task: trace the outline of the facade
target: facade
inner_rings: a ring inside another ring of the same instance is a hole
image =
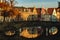
[[[43,9],[42,7],[41,14],[41,21],[51,21],[50,18],[50,16],[47,9]]]
[[[33,20],[34,21],[34,20],[39,20],[40,17],[40,21],[43,21],[44,20],[44,21],[51,21],[52,19],[54,19],[55,16],[55,20],[57,18],[58,21],[60,19],[60,12],[59,12],[59,8],[49,8],[47,10],[45,8],[40,8],[41,10],[39,10],[40,12],[38,12],[38,8],[35,8],[35,7],[34,8],[14,8],[16,10],[14,12],[15,15],[13,15],[13,13],[9,14],[13,16],[10,16],[9,17],[7,15],[6,20],[9,20],[9,23],[11,20],[14,20],[15,21],[17,20],[18,21],[18,18],[20,21],[24,20],[23,21],[32,21]],[[5,18],[3,16],[1,17],[3,19]],[[51,16],[54,16],[54,17],[51,17]],[[40,16],[38,17],[38,15]],[[51,12],[50,11],[51,11]],[[1,13],[0,14],[1,14]],[[3,18],[2,17],[3,17]],[[51,18],[50,17],[51,17]]]
[[[53,21],[57,21],[57,12],[55,8],[54,8],[53,12],[51,16],[51,20]]]
[[[54,8],[52,15],[56,16],[56,14],[57,14],[55,9]]]
[[[34,7],[32,12],[31,9],[26,8],[28,9],[24,9],[24,12],[21,12],[21,16],[23,19],[23,20],[27,21],[28,17],[32,15],[38,15],[36,8]]]
[[[57,9],[57,13],[56,18],[57,16],[58,21],[60,21],[60,9]]]

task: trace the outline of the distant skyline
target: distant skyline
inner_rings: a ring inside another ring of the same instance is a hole
[[[49,8],[57,8],[58,6],[58,2],[60,2],[60,0],[14,0],[18,2],[14,5],[16,6],[21,7],[23,6],[24,7],[31,7],[42,8],[42,7]]]

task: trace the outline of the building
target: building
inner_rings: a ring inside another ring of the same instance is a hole
[[[57,14],[55,9],[54,8],[52,15],[56,16]]]
[[[37,11],[35,7],[34,8],[32,8],[32,10],[30,8],[24,8],[24,11],[19,13],[21,13],[21,16],[23,18],[23,20],[27,21],[28,20],[31,18],[32,21],[32,17],[31,17],[32,15],[35,17],[35,14],[36,16],[38,15]],[[34,19],[35,19],[35,18]]]
[[[57,13],[56,18],[57,16],[58,21],[60,21],[60,9],[57,9]]]

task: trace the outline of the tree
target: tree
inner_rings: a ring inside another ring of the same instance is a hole
[[[11,9],[10,11],[4,10],[2,14],[3,18],[4,16],[4,21],[6,21],[5,18],[8,17],[15,15],[14,14],[14,13]]]
[[[5,20],[5,19],[8,15],[9,17],[9,15],[8,11],[4,10],[2,14],[3,18],[4,16],[4,22]]]

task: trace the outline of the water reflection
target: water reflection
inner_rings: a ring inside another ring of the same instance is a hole
[[[15,33],[15,31],[9,31],[11,30],[7,31],[6,30],[5,35],[9,36],[13,36]]]
[[[55,27],[53,27],[49,29],[49,33],[52,35],[54,35],[58,33],[58,29]]]
[[[15,30],[9,30],[5,31],[5,35],[10,36],[18,36],[20,39],[20,37],[27,38],[37,38],[42,36],[46,36],[47,35],[43,33],[46,32],[48,35],[47,36],[50,34],[51,35],[52,35],[52,36],[57,34],[58,33],[58,29],[57,28],[52,26],[53,27],[49,28],[48,32],[45,31],[47,30],[45,30],[40,26],[36,26],[38,27],[20,27],[19,29]],[[17,30],[18,30],[18,31],[17,32]],[[15,35],[16,34],[18,35]],[[49,33],[49,34],[48,34],[48,33]]]
[[[41,35],[42,33],[42,28],[34,27],[28,27],[30,28],[27,27],[22,29],[24,30],[21,32],[20,33],[19,35],[24,37],[27,38],[35,38]],[[21,31],[21,29],[19,30]]]

